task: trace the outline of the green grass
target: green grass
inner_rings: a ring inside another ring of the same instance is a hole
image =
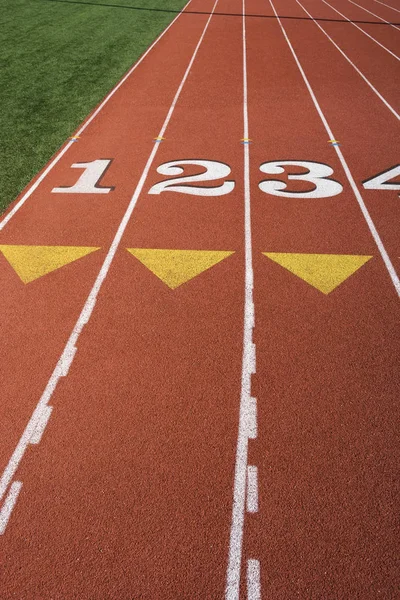
[[[87,5],[47,0],[0,0],[0,214],[6,208],[84,119],[174,17],[174,10],[178,11],[185,5],[185,0],[88,0],[92,3]],[[135,10],[121,7],[122,5],[159,9],[167,11]],[[101,6],[101,1],[107,4],[116,4],[120,7]]]

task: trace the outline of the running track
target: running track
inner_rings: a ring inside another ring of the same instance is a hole
[[[218,599],[393,599],[398,597],[398,389],[400,265],[399,218],[400,8],[396,1],[356,0],[192,0],[133,70],[19,197],[0,223],[0,273],[3,291],[1,333],[2,399],[0,410],[1,599]],[[183,178],[207,172],[198,182]]]

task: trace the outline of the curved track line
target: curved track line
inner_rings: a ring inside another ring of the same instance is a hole
[[[365,31],[342,13],[331,5],[326,0],[322,0],[325,4],[340,15],[349,22],[360,31],[374,42],[391,55],[397,60],[400,61],[400,57],[395,54],[385,46],[382,44],[372,36]]]
[[[115,86],[109,93],[94,112],[88,118],[74,135],[75,137],[80,135],[96,117],[112,97],[142,62],[154,47],[163,37],[185,10],[192,0],[189,0],[185,6],[161,34],[156,39],[153,43],[147,50]],[[40,184],[59,161],[63,157],[74,142],[71,140],[64,146],[22,197],[0,222],[0,231],[2,231],[7,224],[23,205]]]
[[[36,429],[61,377],[66,376],[72,363],[77,350],[77,343],[84,327],[89,321],[97,300],[98,295],[107,275],[119,246],[124,233],[134,209],[160,145],[155,144],[146,164],[128,207],[120,224],[98,275],[77,321],[42,395],[0,479],[0,500],[3,498],[22,459],[35,434]],[[157,137],[164,137],[167,128],[185,83],[188,77],[213,15],[218,0],[215,0],[214,5],[195,50],[179,86],[165,120]]]
[[[362,72],[358,68],[322,27],[299,1],[300,0],[295,0],[318,27],[319,27],[324,34],[338,50],[342,55],[346,59],[362,78],[372,90],[379,98],[396,118],[396,119],[400,121],[400,116],[392,106],[388,102],[378,91]],[[276,13],[276,16],[281,24],[280,19]]]
[[[336,144],[334,148],[341,163],[349,183],[351,187],[374,240],[386,267],[398,296],[400,297],[400,280],[371,217],[359,190],[358,189],[350,170],[340,149]],[[306,75],[296,54],[278,15],[273,4],[272,0],[269,0],[276,17],[304,81],[319,115],[330,139],[336,139],[324,115]]]
[[[226,589],[225,594],[226,600],[239,600],[240,582],[245,504],[248,445],[251,418],[253,413],[252,408],[254,401],[251,396],[251,378],[256,369],[256,352],[253,340],[253,332],[255,321],[253,290],[254,281],[252,251],[251,210],[250,179],[250,157],[249,144],[244,143],[244,224],[245,246],[245,293],[242,374],[238,434],[236,456],[232,515]],[[243,0],[243,99],[243,136],[245,140],[249,138],[246,36],[245,0]]]
[[[363,10],[367,12],[376,18],[389,25],[395,29],[399,31],[400,31],[400,28],[383,18],[362,6],[358,4],[352,0],[347,0],[351,3]]]
[[[380,1],[381,0],[374,0],[377,2],[385,6],[386,7],[391,9],[395,11],[400,13],[400,10],[397,9]]]

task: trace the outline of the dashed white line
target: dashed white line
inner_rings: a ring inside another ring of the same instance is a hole
[[[61,377],[66,377],[77,350],[77,342],[84,327],[88,322],[95,306],[99,292],[110,268],[122,238],[145,182],[155,156],[159,148],[159,144],[155,144],[146,164],[137,186],[114,238],[98,275],[78,319],[44,391],[0,479],[0,501],[5,494],[32,439],[35,439],[36,432],[43,422],[43,412],[50,408],[48,404]],[[179,86],[158,137],[163,137],[170,121],[176,105],[205,35],[217,4],[219,0],[216,0],[191,59]],[[9,508],[10,515],[16,501]],[[10,488],[15,490],[15,481]],[[4,505],[2,510],[7,510]]]
[[[247,500],[246,504],[247,512],[252,513],[258,512],[258,470],[256,466],[248,465],[247,470]]]
[[[325,0],[321,0],[329,7],[340,15],[349,22],[366,36],[395,58],[396,60],[400,61],[400,57],[395,54],[385,46],[382,44],[372,36],[365,31],[355,23],[338,10],[335,8]]]
[[[90,116],[76,133],[74,137],[80,136],[83,132],[101,111],[112,97],[142,62],[154,47],[162,38],[186,9],[192,0],[189,1],[180,12],[173,20],[170,24],[158,37],[148,49],[109,93],[94,112]],[[75,141],[71,140],[63,147],[38,178],[31,186],[22,197],[0,222],[0,232],[24,204],[26,201],[42,182],[48,174],[65,154]]]
[[[335,144],[334,148],[341,163],[349,183],[373,238],[383,260],[397,294],[400,298],[400,281],[395,269],[386,250],[368,210],[342,153],[339,146]],[[331,140],[336,139],[319,104],[312,88],[298,58],[288,37],[285,29],[277,13],[272,0],[269,1],[279,24],[286,41],[292,54],[317,111],[328,135]]]
[[[254,275],[253,270],[250,189],[250,155],[249,144],[244,144],[244,226],[245,248],[245,292],[243,348],[241,387],[238,436],[237,441],[234,481],[232,516],[225,596],[226,600],[239,600],[244,520],[245,514],[246,489],[249,425],[254,417],[254,399],[251,395],[251,377],[256,371],[256,358],[255,345],[253,341],[253,330],[255,323],[255,316],[253,294]],[[242,1],[243,77],[243,139],[249,139],[248,110],[247,58],[246,39],[245,0]]]
[[[336,43],[323,28],[305,8],[298,0],[295,0],[301,7],[304,11],[312,20],[342,55],[346,60],[351,65],[367,84],[371,89],[379,98],[396,118],[398,120],[400,120],[400,115],[396,111],[382,95],[378,91],[362,72],[358,68],[345,53]],[[280,21],[277,15],[278,20]]]
[[[247,563],[247,600],[261,600],[261,594],[260,571],[260,561],[253,559],[249,559]]]
[[[41,414],[37,421],[37,424],[33,433],[30,439],[30,443],[36,445],[40,443],[43,434],[48,422],[53,409],[53,407],[49,406],[44,406]]]
[[[248,437],[251,439],[257,439],[257,399],[251,396],[248,401]]]

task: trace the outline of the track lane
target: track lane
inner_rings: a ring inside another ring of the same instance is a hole
[[[381,44],[381,49],[386,48],[386,51],[391,53],[396,56],[398,60],[400,43],[399,36],[400,31],[396,31],[394,28],[387,24],[377,22],[378,20],[347,0],[335,1],[326,0],[326,4],[323,0],[318,0],[313,3],[318,11],[321,3],[328,7],[330,6],[331,10],[335,9],[334,11],[338,19],[348,19],[354,23],[348,25],[358,31],[363,30],[369,37],[368,39],[374,44]],[[367,21],[372,20],[373,24],[369,25],[365,23],[360,23],[360,21]]]
[[[350,24],[338,22],[318,22],[319,28],[326,32],[350,60],[377,90],[395,111],[399,114],[400,108],[395,82],[398,77],[400,68],[397,61],[380,48],[375,48],[375,44],[358,31],[348,35]],[[301,12],[297,13],[302,16],[306,15],[312,18],[336,19],[337,14],[324,4],[318,5],[318,12],[314,8],[314,2],[295,0]],[[282,0],[276,4],[278,14],[282,11],[283,5]],[[376,61],[371,62],[369,58],[371,51],[377,57]],[[336,60],[339,60],[340,51],[336,50],[337,56]],[[380,67],[380,64],[385,64],[384,73]],[[303,37],[306,32],[306,28],[302,28]],[[317,28],[317,23],[309,23],[313,24]]]
[[[7,224],[1,233],[1,244],[80,246],[99,247],[99,251],[27,284],[22,283],[3,255],[0,255],[0,265],[5,293],[3,308],[1,358],[8,367],[3,382],[0,434],[1,440],[0,463],[3,470],[47,382],[91,288],[143,168],[143,156],[150,153],[154,145],[153,138],[158,132],[207,19],[206,15],[185,15],[183,24],[178,20],[87,128],[81,139],[70,148],[20,210]],[[52,194],[53,187],[73,185],[82,173],[80,169],[71,169],[72,164],[92,161],[99,158],[113,158],[112,162],[101,182],[102,186],[117,186],[110,194]],[[129,157],[125,156],[124,145],[133,143],[134,147]],[[148,104],[149,94],[154,98],[154,106]],[[212,3],[200,4],[211,10]],[[153,78],[147,75],[148,68],[154,73]]]
[[[394,499],[398,492],[396,481],[397,400],[398,379],[395,373],[400,348],[393,334],[398,324],[398,299],[338,161],[277,22],[248,20],[249,94],[250,130],[262,132],[252,146],[252,200],[255,282],[257,366],[253,392],[258,398],[258,438],[249,445],[249,464],[258,466],[259,512],[247,517],[244,550],[260,557],[262,596],[285,600],[292,597],[339,598],[394,598],[396,594],[396,551],[398,541]],[[267,177],[256,168],[261,162],[276,159],[312,160],[330,165],[334,170],[333,177],[345,186],[340,196],[323,199],[285,199],[265,194],[257,188],[257,182]],[[373,259],[327,296],[261,254],[267,252],[374,254]],[[329,54],[312,41],[312,51],[299,41],[307,34],[292,26],[290,37],[311,82],[318,82],[317,100],[331,98],[327,115],[330,123],[341,94],[323,96],[324,72],[310,66],[324,62],[330,65],[330,77],[335,77]],[[390,160],[389,145],[382,144],[381,155]],[[387,240],[390,232],[380,224],[379,230]],[[260,93],[268,80],[268,96]],[[342,150],[347,160],[347,144],[342,143]],[[378,212],[382,217],[387,211],[387,205]],[[355,98],[354,109],[363,110]],[[343,116],[336,108],[336,120]],[[249,2],[248,11],[257,9]],[[283,26],[289,30],[289,20]]]
[[[394,29],[400,32],[400,27],[398,23],[397,25],[391,17],[390,21],[389,19],[385,19],[382,15],[378,15],[376,11],[375,12],[371,9],[375,7],[367,8],[364,3],[364,5],[359,3],[357,3],[352,0],[348,0],[353,6],[357,6],[365,15],[366,13],[374,17],[372,18],[379,21],[377,22],[383,22],[387,24]]]
[[[398,233],[395,223],[400,216],[398,198],[398,192],[391,190],[367,190],[362,187],[362,182],[397,165],[399,161],[398,124],[396,120],[370,89],[323,35],[319,34],[317,26],[314,31],[310,27],[313,23],[305,24],[305,32],[288,21],[283,25],[334,134],[341,144],[341,148],[351,171],[373,220],[392,260],[399,270],[397,258],[399,254]],[[306,38],[312,40],[312,45],[304,42]],[[325,143],[329,146],[327,135]],[[274,5],[278,8],[278,1]]]
[[[243,203],[242,91],[233,73],[241,71],[241,21],[227,17],[213,19],[158,151],[158,155],[91,318],[82,334],[71,372],[59,385],[52,401],[56,407],[38,452],[29,453],[18,474],[28,492],[19,498],[14,521],[9,524],[9,551],[19,559],[8,574],[9,590],[40,589],[46,593],[95,598],[98,588],[102,597],[185,598],[223,596],[231,519],[233,470],[238,416],[243,335]],[[158,196],[144,193],[161,178],[155,167],[170,160],[193,157],[223,161],[231,167],[236,190],[227,196],[211,198],[165,193]],[[176,290],[170,290],[122,247],[232,250],[237,253]],[[32,564],[32,549],[23,540],[34,539],[40,551],[35,572],[19,566]],[[225,12],[236,10],[232,3],[220,2]],[[56,588],[63,573],[62,591]],[[83,570],[76,576],[76,561]]]

